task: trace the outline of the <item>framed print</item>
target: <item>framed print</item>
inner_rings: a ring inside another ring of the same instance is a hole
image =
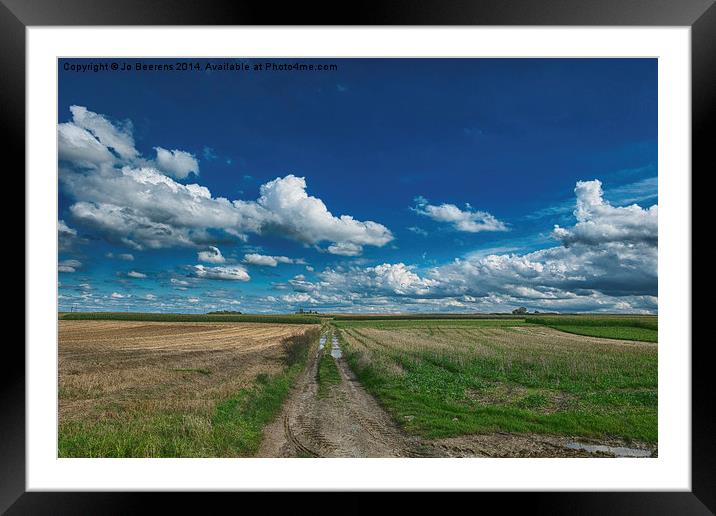
[[[267,11],[248,4],[217,4],[208,9],[186,1],[138,5],[3,1],[3,118],[26,180],[26,346],[3,381],[2,508],[10,513],[134,510],[139,491],[531,491],[520,499],[550,512],[640,512],[706,514],[714,510],[711,396],[703,348],[692,344],[691,267],[691,169],[705,166],[713,99],[715,7],[706,1],[652,6],[606,2],[541,3],[375,4],[348,19],[328,11]]]

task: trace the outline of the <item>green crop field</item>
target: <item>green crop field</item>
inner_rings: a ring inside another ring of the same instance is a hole
[[[414,321],[419,320],[433,320],[437,319],[444,320],[452,320],[465,319],[469,320],[484,319],[523,319],[525,315],[499,314],[472,314],[429,313],[425,314],[335,314],[331,316],[334,320],[341,321],[351,321],[404,320]]]
[[[611,337],[620,331],[624,335],[636,328],[656,337],[656,319],[602,317],[590,318],[552,318],[536,321],[530,316],[526,320],[337,320],[333,322],[337,329],[349,364],[363,384],[406,431],[428,438],[435,438],[493,432],[540,433],[601,438],[611,437],[647,443],[657,443],[657,345],[649,342],[628,342],[590,337],[559,331],[551,326],[603,333]]]
[[[652,342],[658,342],[658,320],[656,316],[600,316],[585,315],[581,316],[552,316],[526,317],[525,322],[544,325],[570,333],[597,337]]]
[[[495,327],[498,326],[507,327],[521,326],[526,324],[524,319],[443,319],[418,319],[412,320],[400,318],[392,319],[372,319],[360,320],[356,319],[344,320],[334,320],[336,325],[342,328],[361,327],[367,327],[384,329],[414,328],[418,327],[427,329],[434,328],[471,328],[483,326]]]

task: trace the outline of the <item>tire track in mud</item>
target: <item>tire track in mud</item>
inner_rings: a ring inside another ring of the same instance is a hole
[[[302,444],[300,440],[298,440],[294,434],[290,424],[288,414],[284,414],[283,418],[284,426],[284,432],[286,436],[297,451],[310,456],[315,457],[322,457],[318,453],[309,448]]]
[[[306,413],[300,410],[309,401],[317,396],[317,384],[316,380],[319,362],[325,342],[326,336],[322,335],[319,342],[317,353],[313,346],[309,352],[311,356],[309,364],[300,376],[289,397],[278,420],[268,426],[264,431],[264,438],[258,456],[265,457],[310,457],[319,458],[324,456],[312,447],[305,444],[306,436],[301,434],[313,434],[315,440],[320,442],[320,437],[311,431],[311,424],[306,422]]]

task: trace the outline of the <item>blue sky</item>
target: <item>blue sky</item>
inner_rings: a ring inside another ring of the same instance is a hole
[[[250,312],[286,312],[300,308],[341,312],[422,311],[506,311],[521,306],[540,311],[657,312],[657,61],[652,59],[376,59],[301,60],[300,64],[337,64],[337,70],[273,71],[253,69],[266,60],[193,60],[200,70],[76,72],[64,66],[113,61],[61,59],[59,69],[58,139],[59,149],[59,309],[194,312],[223,309]],[[245,71],[206,71],[205,66],[230,62],[248,65]],[[144,60],[153,64],[176,64],[170,60]]]

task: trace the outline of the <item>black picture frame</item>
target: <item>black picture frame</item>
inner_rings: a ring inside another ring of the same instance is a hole
[[[17,171],[25,167],[25,30],[27,26],[98,25],[451,25],[687,26],[691,28],[692,58],[692,169],[704,174],[714,166],[711,158],[716,108],[716,7],[713,0],[521,0],[453,1],[425,0],[375,1],[358,4],[289,3],[278,6],[271,2],[171,0],[0,0],[0,117],[5,134],[6,153],[14,155]],[[532,512],[598,514],[712,514],[716,511],[715,444],[716,429],[712,415],[714,402],[707,340],[692,345],[692,492],[511,493],[486,493],[479,496],[496,500],[504,511],[527,504]],[[8,338],[5,347],[7,360],[0,379],[0,512],[11,514],[94,514],[135,513],[149,507],[150,498],[160,497],[165,510],[173,503],[189,509],[187,494],[25,492],[25,354],[19,344]],[[370,495],[344,507],[367,510],[371,506]],[[413,495],[405,510],[412,504],[422,504],[422,497]],[[233,494],[219,494],[220,503]],[[210,506],[202,501],[204,511]]]

